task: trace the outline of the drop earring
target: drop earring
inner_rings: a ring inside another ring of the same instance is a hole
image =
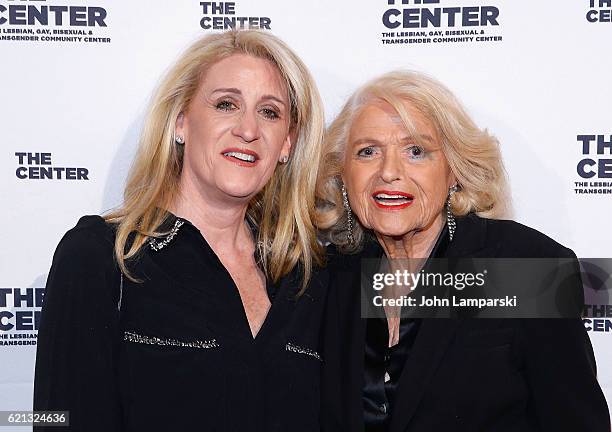
[[[454,216],[451,210],[451,199],[454,193],[458,191],[458,186],[454,184],[449,190],[446,202],[447,224],[448,228],[450,241],[454,240],[453,239],[456,228],[456,221]]]
[[[343,205],[345,210],[347,214],[347,227],[348,233],[347,235],[350,245],[354,245],[355,241],[353,233],[353,222],[352,211],[349,203],[348,196],[344,183],[342,186],[342,191]]]

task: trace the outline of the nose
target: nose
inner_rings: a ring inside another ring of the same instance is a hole
[[[260,134],[259,126],[255,114],[245,111],[241,116],[236,124],[232,130],[232,133],[236,136],[241,138],[244,142],[249,143],[254,141],[258,139]]]
[[[382,163],[380,174],[382,180],[387,183],[393,183],[393,182],[401,179],[401,162],[400,157],[395,150],[384,153]]]

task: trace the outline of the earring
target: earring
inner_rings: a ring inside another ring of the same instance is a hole
[[[353,224],[352,211],[348,199],[348,195],[344,183],[342,186],[342,191],[343,205],[347,213],[347,220],[348,236],[349,244],[352,245],[355,243],[353,232]]]
[[[175,143],[178,145],[183,145],[184,143],[185,142],[183,137],[179,135],[176,135],[175,138]]]
[[[281,164],[285,164],[287,163],[289,158],[288,157],[287,155],[283,156],[279,161]]]
[[[451,210],[451,204],[450,202],[453,195],[458,190],[458,186],[455,185],[449,188],[448,196],[446,202],[447,224],[449,233],[450,241],[454,240],[453,239],[456,228],[456,221],[454,216]]]

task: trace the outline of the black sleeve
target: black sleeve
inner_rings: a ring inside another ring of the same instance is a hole
[[[595,358],[591,342],[581,319],[577,313],[576,318],[558,319],[531,319],[523,320],[523,338],[527,381],[530,388],[529,410],[536,415],[542,431],[558,431],[562,430],[588,432],[611,432],[610,415],[605,397],[597,380]],[[572,260],[574,269],[566,280],[564,289],[583,300],[583,292],[578,261],[573,251],[560,246],[552,255]]]
[[[57,247],[47,282],[38,337],[34,386],[33,410],[69,410],[70,428],[61,430],[111,432],[120,430],[121,417],[117,373],[117,360],[120,341],[118,315],[116,300],[119,292],[120,274],[113,263],[112,244],[89,227],[81,227],[83,218],[77,227],[68,232]],[[34,431],[55,430],[54,428],[34,427]],[[98,224],[105,223],[99,218]]]
[[[338,287],[335,282],[328,287],[328,294],[325,312],[323,320],[321,341],[323,360],[321,371],[320,420],[320,428],[321,432],[337,432],[345,430],[342,424],[341,406],[343,397],[340,383],[341,377],[340,373],[341,367],[340,350],[339,341],[340,341],[338,325],[337,293]]]
[[[533,319],[523,320],[523,335],[527,383],[530,391],[529,409],[537,418],[542,431],[553,431],[610,432],[610,419],[606,400],[596,378],[595,358],[591,344],[581,319]]]

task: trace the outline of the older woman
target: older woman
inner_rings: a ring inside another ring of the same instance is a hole
[[[314,187],[325,119],[317,89],[304,63],[281,41],[268,33],[241,31],[206,36],[191,46],[168,72],[153,100],[121,208],[104,217],[85,216],[65,235],[57,249],[48,279],[40,329],[35,378],[34,409],[70,411],[70,430],[87,431],[255,431],[318,430],[320,355],[316,352],[323,309],[324,285],[312,275],[321,253],[311,219],[314,207]]]
[[[504,172],[496,139],[475,126],[454,96],[437,81],[415,72],[393,72],[373,80],[353,94],[330,127],[324,147],[325,170],[320,180],[320,225],[327,230],[329,241],[334,244],[330,268],[331,288],[325,327],[324,366],[322,385],[322,424],[325,431],[538,431],[610,431],[607,404],[596,380],[593,351],[580,319],[430,319],[402,318],[386,309],[382,319],[361,317],[360,264],[364,258],[492,257],[575,258],[574,253],[539,232],[514,222],[494,218],[504,211]]]

